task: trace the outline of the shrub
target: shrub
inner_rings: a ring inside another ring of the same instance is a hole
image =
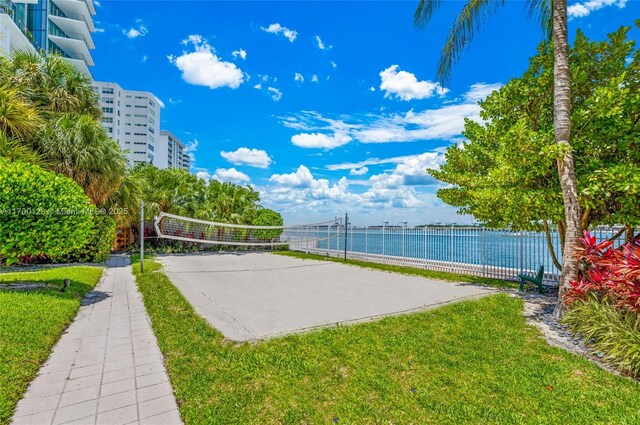
[[[102,262],[107,260],[110,254],[114,242],[116,230],[116,221],[111,217],[107,215],[94,215],[91,228],[88,233],[88,239],[86,244],[55,260],[62,262]]]
[[[599,299],[593,294],[587,298],[574,302],[564,317],[564,321],[570,326],[572,330],[582,336],[589,345],[605,354],[605,360],[616,368],[635,377],[640,376],[640,316],[634,312],[616,307],[607,300]]]
[[[92,218],[88,213],[92,205],[80,186],[70,179],[52,172],[46,171],[35,165],[0,158],[0,261],[9,265],[18,262],[21,257],[45,255],[49,257],[58,257],[87,244],[87,235],[92,225]]]
[[[579,300],[584,300],[591,297],[613,303],[616,307],[640,313],[640,240],[635,240],[618,248],[612,248],[612,241],[597,243],[596,239],[587,232],[581,240],[584,248],[579,252],[581,265],[586,269],[577,281],[571,282],[564,301],[569,305]]]
[[[282,216],[277,212],[267,208],[260,208],[256,210],[256,215],[251,225],[264,226],[283,226],[283,221]],[[254,231],[254,236],[259,239],[268,241],[279,238],[280,234],[282,233],[282,229],[265,229],[261,230]]]

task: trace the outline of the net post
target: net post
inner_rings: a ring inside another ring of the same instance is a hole
[[[345,225],[344,238],[344,261],[347,261],[347,253],[348,233],[348,224],[349,226],[348,217],[348,213],[345,213],[345,220],[344,227]]]
[[[144,273],[144,203],[145,202],[141,201],[140,210],[140,228],[139,232],[140,240],[140,273]]]

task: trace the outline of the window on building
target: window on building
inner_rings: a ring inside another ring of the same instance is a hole
[[[103,113],[113,113],[113,108],[111,107],[103,107],[102,110]]]
[[[114,89],[112,88],[103,88],[102,91],[103,94],[114,94]]]

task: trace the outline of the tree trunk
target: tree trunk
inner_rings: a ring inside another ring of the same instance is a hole
[[[558,302],[554,311],[554,316],[559,319],[563,313],[563,298],[570,281],[578,279],[578,264],[576,253],[579,243],[581,224],[580,206],[578,202],[577,185],[572,152],[570,146],[571,126],[570,115],[571,103],[570,74],[568,50],[567,7],[566,0],[553,0],[552,5],[552,33],[554,48],[554,123],[555,140],[561,149],[562,157],[558,159],[558,169],[564,204],[566,227],[562,269],[560,278]]]
[[[548,224],[546,220],[543,220],[543,230],[544,228],[547,243],[547,247],[551,256],[554,265],[557,269],[561,271],[562,270],[562,266],[558,260],[555,251],[550,233],[550,229]]]
[[[634,233],[635,231],[634,226],[627,226],[626,228],[625,243],[628,244],[632,242],[634,238]]]

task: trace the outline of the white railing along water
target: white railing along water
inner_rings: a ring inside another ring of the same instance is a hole
[[[281,237],[289,242],[289,249],[331,256],[381,263],[509,280],[517,280],[518,273],[534,274],[541,264],[545,269],[544,281],[549,284],[558,283],[560,273],[552,258],[545,233],[529,231],[515,231],[507,229],[495,229],[476,226],[432,226],[411,228],[402,226],[380,226],[358,227],[349,225],[346,229],[341,223],[331,226],[319,226],[314,229],[307,228],[299,232],[294,228],[288,228]],[[609,239],[618,233],[618,228],[602,227],[591,231],[599,240]],[[559,233],[552,229],[550,237],[558,262],[562,262]],[[620,237],[615,241],[614,247],[624,243],[624,238]],[[310,239],[308,234],[314,232],[316,237]]]

